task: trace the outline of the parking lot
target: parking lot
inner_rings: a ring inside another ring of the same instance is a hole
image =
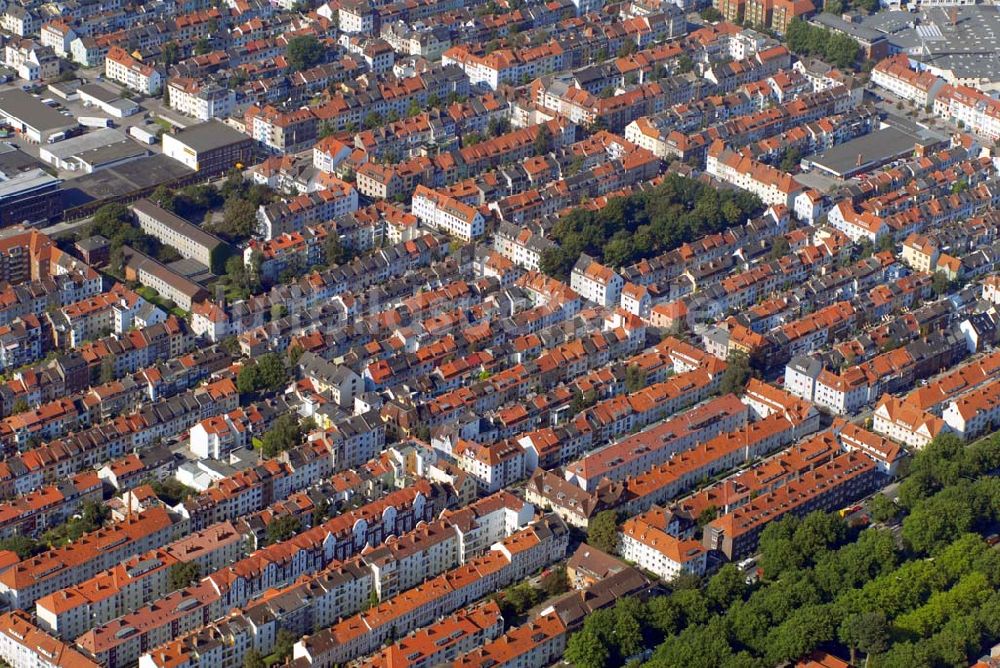
[[[151,123],[162,110],[162,103],[160,98],[137,100],[140,109],[139,113],[122,118],[111,117],[98,107],[88,105],[80,100],[64,100],[45,86],[34,88],[28,92],[68,118],[94,117],[110,119],[115,128],[134,141],[128,133],[129,127]],[[14,144],[23,151],[39,160],[40,145],[17,133],[12,133],[5,140]],[[121,95],[122,91],[119,87],[104,81],[98,81],[82,74],[87,83],[95,84],[116,95]],[[25,85],[20,79],[0,85],[0,91],[21,88]],[[136,142],[153,153],[161,152],[159,142],[151,145],[140,142]],[[57,172],[59,177],[68,179],[80,174],[76,172],[62,170]],[[91,128],[83,128],[86,133]]]

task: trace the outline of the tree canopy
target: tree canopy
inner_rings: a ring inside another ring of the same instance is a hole
[[[314,35],[302,35],[291,38],[288,42],[285,56],[289,67],[294,71],[300,71],[308,69],[322,62],[324,55],[324,47]]]
[[[615,607],[588,616],[582,629],[570,638],[565,657],[576,666],[624,665],[634,647],[657,647],[643,668],[763,668],[793,662],[821,646],[854,658],[860,653],[870,668],[904,668],[965,665],[994,643],[1000,631],[1000,552],[991,548],[977,532],[988,530],[1000,516],[1000,481],[988,475],[1000,465],[1000,433],[967,446],[952,436],[941,436],[914,456],[908,477],[901,483],[899,511],[910,511],[903,521],[904,546],[886,529],[851,530],[838,515],[815,512],[802,518],[787,517],[765,527],[759,542],[762,582],[747,586],[743,573],[730,563],[718,571],[703,588],[687,588],[640,603],[621,599]]]
[[[304,434],[304,430],[296,417],[288,413],[277,418],[271,428],[263,435],[261,453],[265,457],[271,458],[300,444]],[[272,530],[269,525],[268,530]]]
[[[612,553],[616,551],[618,542],[617,529],[617,515],[615,511],[610,510],[599,512],[590,523],[588,531],[588,542],[595,547],[605,552]]]
[[[283,358],[278,353],[265,353],[253,362],[246,363],[240,370],[237,376],[237,388],[241,395],[253,395],[260,392],[276,392],[284,388],[288,383],[290,377]]]
[[[761,200],[748,192],[736,189],[721,191],[688,178],[671,173],[658,187],[623,197],[613,198],[601,210],[576,209],[558,221],[552,231],[557,247],[546,250],[541,259],[541,271],[565,281],[582,252],[606,264],[618,267],[671,250],[702,235],[720,231],[746,222],[747,218],[759,214],[762,209]]]
[[[786,35],[787,46],[790,50],[798,55],[807,56],[813,56],[823,59],[840,68],[854,68],[860,54],[860,46],[857,41],[846,35],[839,33],[835,33],[797,18],[790,22]]]

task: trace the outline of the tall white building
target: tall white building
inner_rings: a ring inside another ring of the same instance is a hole
[[[618,305],[624,285],[624,279],[609,268],[602,265],[586,254],[582,254],[571,272],[571,287],[584,298],[608,308]]]
[[[412,213],[426,226],[448,233],[465,241],[469,241],[481,237],[485,231],[485,218],[478,210],[454,198],[444,195],[422,185],[418,185],[413,195],[412,204]]]

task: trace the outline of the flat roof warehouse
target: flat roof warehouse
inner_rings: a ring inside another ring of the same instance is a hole
[[[65,116],[52,109],[19,88],[0,92],[0,114],[13,125],[27,134],[35,141],[46,141],[50,135],[77,125],[76,120]]]

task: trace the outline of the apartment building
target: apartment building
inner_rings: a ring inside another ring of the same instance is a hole
[[[747,424],[751,410],[734,395],[726,395],[711,400],[682,414],[585,456],[565,466],[565,479],[589,492],[595,490],[602,480],[624,481],[628,477],[637,475],[665,462],[676,454],[692,448],[698,443],[708,440],[726,432],[736,431]]]
[[[629,513],[643,512],[655,504],[662,504],[691,489],[702,480],[777,450],[791,442],[794,425],[785,417],[776,414],[751,423],[739,430],[723,434],[705,442],[690,450],[679,453],[668,461],[626,481],[623,504]]]
[[[1000,417],[1000,381],[993,381],[985,385],[950,401],[942,412],[942,418],[946,426],[953,432],[965,439],[970,440],[993,429],[993,425],[997,424]]]
[[[921,449],[945,430],[946,424],[942,419],[890,394],[883,394],[876,405],[872,415],[872,429],[877,433],[914,448]]]
[[[620,275],[609,268],[601,264],[586,254],[581,254],[571,273],[570,287],[584,298],[607,308],[611,308],[619,304],[624,281]]]
[[[489,493],[498,491],[521,481],[525,476],[525,449],[515,441],[500,441],[490,444],[482,444],[467,440],[459,440],[453,450],[453,454],[460,469],[470,474],[477,482],[482,489]]]
[[[1000,140],[1000,102],[978,89],[962,85],[953,86],[946,84],[939,89],[933,101],[933,110],[935,115],[946,118],[982,135],[990,141]]]
[[[162,208],[148,199],[142,199],[132,204],[131,209],[141,229],[157,239],[162,243],[175,249],[184,257],[194,260],[218,274],[224,271],[223,265],[231,251],[230,247],[222,240],[175,214]]]
[[[560,661],[564,653],[568,637],[568,632],[558,613],[553,612],[538,617],[520,626],[458,658],[453,664],[455,668],[543,668]]]
[[[163,75],[153,66],[146,64],[135,58],[124,49],[118,46],[112,46],[105,57],[105,77],[139,93],[152,96],[159,94],[163,84]]]
[[[704,529],[703,545],[707,548],[721,551],[729,560],[739,560],[755,551],[760,533],[766,525],[790,514],[800,517],[814,511],[826,511],[844,506],[869,494],[885,482],[885,477],[878,469],[875,461],[865,454],[848,452],[804,474],[774,491],[757,497],[728,513],[709,522]]]
[[[485,219],[481,212],[459,200],[438,192],[423,185],[417,185],[413,193],[412,212],[423,225],[449,234],[467,242],[481,237],[485,232]]]
[[[35,613],[40,627],[57,637],[68,640],[77,638],[94,626],[98,626],[169,594],[170,570],[177,564],[190,563],[196,565],[201,573],[210,573],[244,556],[245,537],[228,521],[184,537],[164,546],[130,558],[82,582],[38,599],[35,604]]]
[[[411,634],[361,662],[359,668],[394,668],[398,662],[398,657],[404,657],[409,666],[431,666],[449,663],[495,640],[503,634],[504,623],[498,606],[493,600],[486,603],[463,609]]]
[[[708,550],[698,541],[679,538],[669,534],[663,529],[648,521],[642,515],[628,519],[622,524],[619,533],[619,552],[623,559],[635,564],[669,582],[682,574],[688,574],[700,577],[705,574]]]
[[[189,433],[191,451],[200,458],[223,460],[227,458],[230,452],[246,447],[252,437],[255,419],[252,411],[250,415],[242,408],[226,414],[213,416],[202,421],[192,427]],[[257,424],[257,429],[263,429],[263,424]],[[257,416],[257,421],[261,420],[258,413]]]
[[[68,644],[53,638],[35,625],[28,614],[18,610],[0,615],[0,659],[10,666],[31,666],[35,668],[99,668],[100,664],[94,661]]]
[[[534,524],[492,546],[486,554],[398,595],[365,612],[357,614],[300,641],[294,646],[293,659],[305,659],[312,666],[330,668],[335,664],[346,662],[374,651],[394,634],[405,634],[515,581],[565,556],[568,540],[568,528],[556,515],[547,515]]]
[[[358,210],[358,192],[351,183],[329,176],[325,183],[326,187],[322,190],[300,194],[285,201],[261,205],[257,212],[258,234],[263,240],[270,240],[282,234],[297,232],[301,234],[307,225],[320,223],[345,216]]]
[[[167,80],[168,96],[170,108],[201,121],[208,121],[212,119],[224,119],[231,115],[236,108],[236,92],[226,86],[211,82],[205,82],[201,80],[183,77],[172,77]]]
[[[785,172],[726,148],[722,140],[716,140],[708,150],[706,165],[706,172],[724,182],[729,183],[757,195],[766,205],[781,205],[790,209],[794,209],[794,200],[803,189],[793,176]]]
[[[31,609],[39,598],[83,581],[132,555],[144,552],[167,543],[179,530],[183,531],[186,525],[177,521],[163,508],[151,508],[128,520],[93,532],[66,546],[55,548],[17,564],[0,574],[0,597],[14,609]]]
[[[908,57],[904,54],[898,54],[882,60],[871,70],[871,82],[889,91],[898,97],[911,101],[920,107],[926,108],[932,105],[938,92],[946,85],[942,79],[927,71],[918,71],[912,68]]]

